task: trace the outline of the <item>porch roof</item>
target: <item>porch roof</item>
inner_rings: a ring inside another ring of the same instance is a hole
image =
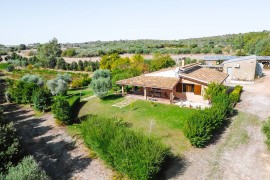
[[[174,86],[178,83],[180,79],[178,78],[170,77],[152,76],[148,76],[142,75],[140,76],[139,76],[127,79],[117,81],[116,84],[123,85],[130,85],[142,87],[150,87],[154,88],[167,89],[172,90]]]

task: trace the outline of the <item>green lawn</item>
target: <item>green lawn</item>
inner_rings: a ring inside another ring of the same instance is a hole
[[[0,63],[0,70],[6,70],[6,68],[10,65],[7,63]]]
[[[177,106],[173,105],[168,105],[157,103],[153,103],[148,101],[138,100],[131,105],[128,106],[121,109],[113,106],[112,105],[125,99],[122,96],[111,95],[106,98],[107,99],[101,100],[98,98],[94,98],[87,102],[81,109],[79,113],[79,117],[89,114],[101,116],[108,118],[112,118],[113,117],[122,119],[124,121],[129,123],[131,127],[135,130],[142,131],[145,133],[151,133],[158,137],[160,137],[164,143],[170,146],[172,151],[176,155],[181,155],[184,151],[189,149],[191,146],[181,131],[182,125],[183,127],[183,122],[191,113],[195,111],[194,109],[185,108],[181,108]],[[72,131],[76,129],[76,125],[68,128]]]
[[[73,95],[71,96],[75,95],[80,96],[81,94],[81,99],[84,98],[88,97],[93,95],[93,92],[91,88],[89,87],[84,87],[82,88],[72,89],[68,90],[67,95],[69,96]]]

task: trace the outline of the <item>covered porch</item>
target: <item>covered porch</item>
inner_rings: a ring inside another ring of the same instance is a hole
[[[127,96],[132,96],[135,98],[160,102],[168,104],[173,104],[174,97],[173,92],[174,88],[178,83],[180,79],[179,78],[163,77],[143,76],[140,76],[131,78],[123,80],[122,80],[115,82],[120,85],[121,85],[121,88],[122,96],[129,95]],[[131,86],[131,90],[127,92],[125,92],[125,86]]]

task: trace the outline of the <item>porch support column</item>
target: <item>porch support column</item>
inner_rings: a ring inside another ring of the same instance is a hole
[[[170,103],[173,104],[173,93],[174,92],[170,91]]]
[[[124,91],[124,85],[122,85],[122,95],[123,97],[125,92]]]
[[[144,97],[147,101],[147,88],[145,87],[143,87],[144,91]]]

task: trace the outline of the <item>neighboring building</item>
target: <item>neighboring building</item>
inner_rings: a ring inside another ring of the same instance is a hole
[[[262,74],[262,70],[261,66],[257,61],[258,56],[244,56],[246,57],[237,58],[225,61],[222,65],[223,65],[223,72],[228,74],[229,76],[227,81],[233,80],[240,81],[253,81],[255,78],[255,76],[261,76]]]
[[[193,102],[206,103],[202,96],[203,94],[203,89],[208,86],[209,83],[214,82],[222,84],[228,76],[228,75],[222,72],[217,71],[213,69],[204,68],[199,66],[199,63],[195,63],[184,66],[169,68],[135,77],[118,81],[115,83],[122,86],[122,95],[125,96],[124,86],[132,86],[132,93],[138,95],[144,96],[144,99],[152,98],[156,97],[159,98],[168,99],[172,104],[174,100],[193,101]]]
[[[218,55],[215,55],[211,56],[204,56],[203,60],[204,64],[204,65],[211,66],[219,65],[223,63],[225,61],[232,59],[238,58],[238,56],[234,56]]]

